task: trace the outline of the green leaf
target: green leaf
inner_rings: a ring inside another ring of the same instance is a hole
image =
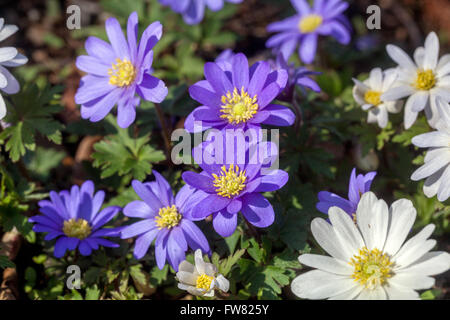
[[[55,103],[57,103],[57,94],[61,91],[61,87],[51,87],[48,85],[41,90],[34,84],[26,84],[18,94],[10,96],[10,100],[7,100],[7,104],[8,112],[5,121],[12,125],[5,129],[0,135],[0,142],[6,141],[5,148],[13,162],[18,161],[21,157],[25,155],[26,150],[35,150],[36,144],[35,145],[36,134],[39,133],[51,141],[57,144],[61,144],[61,131],[64,125],[53,119],[53,115],[63,109]]]
[[[92,155],[94,167],[98,167],[102,169],[101,178],[106,178],[116,174],[120,176],[125,176],[128,181],[132,179],[144,180],[147,175],[151,173],[152,163],[156,163],[166,159],[162,151],[156,150],[149,144],[150,140],[150,135],[145,135],[142,137],[131,137],[130,130],[119,128],[112,117],[107,117],[108,121],[116,127],[117,133],[113,135],[109,135],[103,140],[94,145],[95,152]]]
[[[1,255],[0,256],[0,267],[1,269],[10,268],[15,268],[15,264],[11,261],[9,260],[7,256]]]

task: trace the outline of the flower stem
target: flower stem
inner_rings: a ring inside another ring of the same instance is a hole
[[[167,126],[163,112],[159,104],[154,103],[155,107],[158,118],[162,128],[162,133],[166,150],[166,153],[167,159],[170,159],[171,150],[170,133],[170,132]]]

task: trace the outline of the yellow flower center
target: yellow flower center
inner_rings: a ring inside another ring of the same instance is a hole
[[[259,107],[257,103],[257,94],[252,99],[242,86],[240,94],[236,87],[233,92],[234,93],[228,92],[226,96],[222,96],[222,104],[220,112],[222,113],[221,118],[227,119],[229,123],[239,124],[241,122],[246,122],[254,116],[257,112]]]
[[[92,230],[87,220],[81,219],[73,219],[72,217],[72,219],[64,221],[63,226],[63,231],[66,236],[76,238],[82,240],[86,238],[90,235]]]
[[[383,254],[377,248],[370,251],[365,247],[359,250],[359,255],[355,255],[348,264],[354,266],[354,272],[351,277],[367,289],[373,289],[380,285],[384,284],[388,278],[392,276],[392,263],[387,254]]]
[[[315,14],[311,14],[301,19],[299,23],[299,28],[302,33],[309,33],[314,32],[317,28],[321,26],[323,20],[322,16]]]
[[[364,97],[365,101],[369,104],[376,106],[380,104],[381,102],[380,98],[381,94],[381,92],[372,90],[368,90],[365,94]]]
[[[225,164],[221,169],[220,176],[213,174],[214,179],[213,184],[217,189],[215,190],[218,195],[229,198],[239,194],[246,186],[245,182],[246,182],[245,170],[241,172],[237,164],[235,167],[232,163],[227,171]]]
[[[416,79],[414,84],[417,89],[420,90],[424,90],[426,91],[431,89],[435,86],[436,82],[436,78],[432,70],[428,69],[426,70],[418,70]]]
[[[178,225],[182,217],[182,215],[178,213],[177,209],[175,205],[173,205],[169,207],[160,208],[158,214],[155,218],[158,229],[166,228],[169,229]]]
[[[136,76],[136,72],[135,68],[131,62],[127,59],[122,60],[119,58],[116,59],[116,64],[112,64],[112,67],[108,71],[108,75],[110,76],[109,80],[109,84],[117,86],[122,87],[130,85],[134,80]]]
[[[196,282],[196,288],[199,289],[209,290],[212,282],[214,278],[205,274],[201,274],[203,275],[198,276]]]

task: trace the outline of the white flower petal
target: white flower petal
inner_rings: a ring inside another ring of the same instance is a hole
[[[418,68],[422,68],[423,70],[423,64],[425,52],[425,48],[423,47],[418,47],[414,52],[414,60]]]
[[[428,276],[439,274],[447,271],[450,267],[450,256],[447,252],[436,251],[427,253],[414,264],[409,267],[402,270],[402,272],[415,273]]]
[[[434,158],[428,162],[427,162],[420,167],[412,174],[411,179],[414,181],[418,181],[425,178],[430,176],[445,166],[450,162],[450,152],[448,153],[442,153],[442,157]]]
[[[1,94],[0,95],[0,120],[4,118],[6,115],[6,106],[3,98]]]
[[[8,84],[8,82],[6,77],[1,71],[0,73],[0,89],[1,89],[5,88]]]
[[[370,90],[370,87],[364,83],[355,78],[352,78],[353,81],[358,89],[359,90],[363,93],[364,93],[369,90]]]
[[[435,283],[435,279],[431,277],[422,275],[420,274],[404,272],[399,272],[389,279],[389,285],[395,285],[395,286],[407,288],[415,290],[419,290],[428,289],[432,287]]]
[[[436,68],[436,71],[439,72],[441,68],[442,68],[448,64],[449,62],[450,64],[450,54],[444,54],[439,60],[438,64]]]
[[[377,248],[377,249],[382,250],[386,239],[389,217],[387,204],[381,198],[379,201],[373,192],[366,192],[362,196],[357,208],[356,216],[358,228],[363,236],[366,247],[370,250]]]
[[[373,68],[370,73],[369,80],[370,86],[373,90],[380,91],[382,90],[383,80],[383,74],[381,69],[379,68]]]
[[[441,178],[442,179],[441,183],[437,192],[438,197],[437,197],[439,201],[443,202],[447,200],[450,196],[450,166],[447,166]]]
[[[7,38],[13,34],[18,31],[18,27],[14,25],[4,25],[2,29],[0,31],[0,41],[2,41]]]
[[[412,142],[415,146],[423,148],[434,147],[449,147],[450,141],[450,136],[449,134],[437,131],[432,131],[434,132],[430,132],[422,134],[421,134],[412,138]]]
[[[330,297],[329,300],[350,300],[354,299],[357,295],[359,295],[363,288],[362,286],[355,282],[354,286],[351,289],[337,295]]]
[[[229,288],[229,282],[223,275],[219,274],[216,278],[217,288],[224,292],[228,292]]]
[[[419,295],[416,291],[402,287],[400,287],[393,285],[384,286],[389,300],[420,300],[420,296]]]
[[[341,245],[340,240],[337,236],[335,232],[333,227],[327,222],[323,219],[319,218],[315,218],[311,223],[311,231],[315,239],[322,248],[329,254],[335,258],[340,260],[347,261],[352,257],[354,253],[347,248]]]
[[[440,170],[426,179],[423,188],[424,194],[429,198],[433,197],[436,195],[442,181],[442,175],[446,167],[445,167]]]
[[[406,199],[399,199],[392,204],[389,211],[390,220],[388,232],[385,244],[383,251],[391,256],[395,255],[398,251],[404,242],[414,223],[417,214],[412,202]]]
[[[2,47],[4,48],[0,48],[0,62],[2,62],[10,60],[17,56],[18,52],[16,48],[12,47]]]
[[[329,217],[336,234],[338,238],[342,239],[341,244],[342,246],[346,246],[351,252],[355,253],[364,246],[364,242],[361,234],[348,214],[340,208],[336,207],[331,207],[328,212]]]
[[[434,88],[430,90],[430,94],[435,96],[436,98],[439,97],[445,101],[450,101],[450,88],[440,87],[434,87]]]
[[[186,284],[195,286],[196,285],[197,277],[192,273],[191,273],[184,271],[180,271],[176,273],[176,276],[180,282]]]
[[[204,262],[201,249],[197,249],[194,254],[195,266],[197,271],[199,275],[205,274],[206,270],[206,263]]]
[[[432,94],[430,94],[430,98],[429,102],[425,108],[424,110],[427,118],[428,124],[433,128],[437,128],[437,126],[440,121],[440,116],[436,106],[436,95]]]
[[[12,59],[7,61],[5,61],[0,63],[2,65],[8,67],[17,67],[22,65],[28,62],[28,58],[25,56],[19,53]]]
[[[341,260],[335,259],[336,258],[321,255],[311,254],[304,254],[298,257],[300,263],[307,266],[327,272],[336,274],[341,275],[351,275],[353,272],[353,268],[347,263]]]
[[[353,88],[352,93],[355,100],[359,105],[362,105],[366,103],[363,96],[365,94],[361,93],[361,92],[356,85]]]
[[[378,118],[377,116],[378,122],[378,124],[380,128],[384,128],[387,126],[388,120],[388,114],[387,110],[383,105],[379,105],[378,107],[379,111]]]
[[[445,76],[450,73],[450,61],[449,61],[441,66],[437,67],[436,77],[441,78]]]
[[[435,240],[427,240],[431,235],[435,228],[434,224],[430,224],[425,227],[417,234],[406,242],[401,248],[396,255],[393,256],[392,259],[395,263],[395,269],[399,270],[403,268],[407,267],[422,257],[422,256],[433,248],[435,244]]]
[[[414,112],[412,109],[412,104],[413,100],[409,97],[406,102],[405,106],[404,117],[404,123],[405,129],[408,129],[413,125],[417,118],[418,114],[418,112]]]
[[[425,107],[428,101],[430,95],[428,91],[417,91],[417,92],[412,95],[411,95],[410,99],[412,99],[412,111],[417,112],[418,112],[422,111]]]
[[[408,69],[416,69],[416,66],[409,56],[400,48],[394,45],[387,45],[386,49],[389,56],[399,65],[403,68]]]
[[[217,268],[214,264],[209,263],[205,263],[205,273],[206,275],[215,277],[218,271]]]
[[[5,87],[0,87],[4,92],[10,94],[14,94],[18,93],[20,89],[20,85],[16,78],[5,68],[1,66],[0,67],[0,74],[1,74],[6,78],[7,84]]]
[[[439,40],[435,32],[430,32],[425,41],[425,53],[424,58],[423,67],[425,70],[429,69],[433,70],[436,68],[438,60],[439,52]]]
[[[381,286],[379,286],[372,290],[362,290],[360,294],[355,298],[358,300],[386,300],[387,298],[386,292],[385,292],[383,287]]]
[[[195,269],[194,265],[193,265],[189,262],[185,260],[181,262],[179,266],[179,271],[183,271],[191,273],[193,273]]]
[[[401,85],[403,86],[393,87],[391,88],[380,96],[381,101],[395,101],[411,95],[415,92],[414,88],[413,88],[409,85]]]
[[[300,275],[293,280],[291,284],[291,289],[294,294],[300,298],[313,299],[324,299],[338,295],[353,288],[355,284],[353,280],[347,276],[341,276],[329,273],[319,270],[313,270]]]
[[[380,91],[385,92],[391,88],[394,84],[398,77],[398,73],[396,69],[389,69],[384,71],[384,77],[382,89],[382,90]]]

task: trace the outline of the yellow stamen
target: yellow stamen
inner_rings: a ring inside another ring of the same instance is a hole
[[[109,84],[121,87],[127,86],[131,84],[134,80],[136,76],[136,72],[135,68],[131,62],[127,59],[122,60],[119,58],[116,59],[116,64],[112,64],[112,67],[108,71],[108,75],[110,76],[109,80]]]
[[[322,16],[315,14],[311,14],[307,16],[306,16],[300,20],[299,24],[299,28],[302,33],[309,33],[313,32],[319,27],[322,25],[323,20]]]
[[[235,87],[233,93],[228,92],[226,96],[222,96],[222,104],[220,112],[222,113],[221,118],[227,119],[229,123],[239,124],[241,122],[246,122],[254,116],[257,112],[259,107],[257,103],[257,94],[252,99],[242,86],[240,94]]]
[[[376,106],[378,106],[381,102],[380,95],[381,97],[381,92],[372,90],[368,90],[365,94],[364,97],[365,101],[369,104]]]
[[[245,185],[246,180],[245,171],[240,171],[239,167],[232,164],[229,167],[228,172],[225,165],[221,168],[220,176],[215,175],[217,174],[212,174],[215,179],[213,182],[214,186],[218,189],[215,190],[217,194],[223,197],[231,198],[237,195],[245,188],[246,184]]]
[[[63,226],[63,231],[66,236],[76,238],[82,240],[86,238],[91,234],[92,230],[87,220],[81,219],[73,219],[72,217],[72,219],[64,221]]]
[[[417,76],[414,85],[418,90],[424,90],[426,91],[431,89],[435,86],[436,82],[436,78],[432,70],[429,69],[425,70],[421,69],[417,71]]]
[[[214,278],[205,274],[201,274],[203,275],[198,276],[196,282],[196,288],[199,289],[209,290],[212,282]]]
[[[367,289],[374,289],[378,286],[384,284],[388,278],[392,277],[392,263],[387,254],[384,254],[376,248],[370,251],[365,247],[359,250],[359,255],[355,255],[348,264],[354,266],[354,272],[351,277],[362,285]]]
[[[177,209],[175,205],[174,205],[162,208],[159,209],[158,216],[155,217],[155,219],[158,229],[166,228],[169,229],[178,225],[182,217],[182,215],[178,213]]]

